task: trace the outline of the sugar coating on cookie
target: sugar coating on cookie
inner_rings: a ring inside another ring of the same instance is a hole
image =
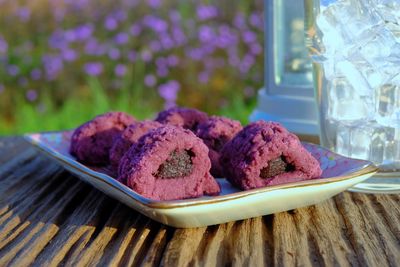
[[[222,168],[220,164],[220,152],[225,144],[229,141],[243,128],[240,122],[235,120],[220,116],[211,116],[208,120],[200,124],[199,125],[195,134],[202,139],[209,149],[209,155],[212,165],[211,170],[211,174],[215,177],[220,177],[224,176]]]
[[[156,121],[148,120],[143,121],[134,123],[128,126],[122,133],[119,137],[117,137],[110,151],[110,161],[111,167],[115,170],[117,170],[120,161],[123,155],[128,151],[130,147],[138,141],[140,137],[147,133],[148,131],[162,126],[162,124]]]
[[[123,112],[107,112],[109,113],[102,114],[87,122],[82,125],[75,130],[71,138],[70,153],[76,157],[80,161],[87,164],[96,165],[105,165],[109,163],[109,151],[116,137],[118,137],[125,128],[136,121],[135,118],[128,114]]]
[[[163,124],[169,124],[182,127],[191,131],[195,131],[197,127],[200,123],[204,122],[208,119],[208,115],[205,113],[196,109],[191,108],[177,107],[173,107],[163,111],[158,114],[155,120]]]
[[[302,145],[297,136],[287,131],[283,126],[278,123],[273,122],[257,121],[248,125],[223,147],[220,161],[227,179],[234,185],[244,190],[255,188],[305,180],[320,177],[322,172],[319,163]]]
[[[118,173],[118,180],[131,188],[143,196],[155,200],[167,200],[191,198],[207,195],[215,195],[220,192],[220,188],[217,182],[210,174],[211,163],[208,157],[208,149],[204,143],[189,130],[169,125],[166,125],[150,131],[139,139],[137,143],[130,148],[121,159]]]

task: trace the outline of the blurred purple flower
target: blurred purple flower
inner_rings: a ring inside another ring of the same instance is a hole
[[[72,7],[74,11],[79,11],[83,9],[88,6],[89,0],[75,0],[73,1],[68,1],[69,3]],[[64,2],[68,2],[66,1],[64,0]]]
[[[25,22],[29,21],[31,13],[29,8],[27,7],[20,7],[16,10],[16,14],[19,18],[21,22]]]
[[[129,31],[132,36],[138,36],[141,32],[142,31],[142,27],[141,26],[137,24],[133,24],[130,28]]]
[[[177,94],[180,89],[180,85],[177,81],[173,80],[172,80],[160,85],[159,84],[158,91],[160,95],[165,101],[165,106],[168,107],[174,106],[177,98]]]
[[[245,29],[247,25],[246,23],[246,19],[243,13],[237,13],[233,21],[233,25],[237,28],[241,30]]]
[[[198,75],[198,81],[203,84],[204,84],[208,83],[209,79],[209,73],[205,71],[201,72]]]
[[[167,61],[164,57],[160,57],[156,59],[155,62],[158,68],[166,67],[167,63]]]
[[[93,25],[89,24],[84,24],[79,26],[74,29],[76,39],[80,41],[85,40],[92,36],[94,29]]]
[[[175,55],[169,55],[167,58],[168,65],[171,67],[174,67],[178,65],[179,63],[179,58]]]
[[[243,63],[247,64],[251,66],[255,63],[255,58],[254,56],[250,54],[246,54],[243,59]]]
[[[114,70],[115,75],[121,77],[125,75],[127,71],[127,69],[126,65],[122,64],[117,64]]]
[[[50,36],[48,40],[48,43],[50,47],[57,49],[63,49],[67,48],[68,44],[64,36],[64,32],[60,30],[55,30]]]
[[[38,96],[37,91],[33,89],[31,89],[26,92],[26,97],[28,100],[28,101],[32,102],[36,100]]]
[[[141,52],[141,59],[145,62],[149,62],[151,61],[153,57],[152,53],[148,50],[145,50]]]
[[[208,42],[212,41],[215,37],[215,33],[213,29],[210,27],[206,25],[201,25],[198,32],[198,37],[201,42]]]
[[[5,88],[6,87],[2,84],[0,84],[0,94],[4,92]]]
[[[65,61],[70,62],[74,61],[75,59],[76,61],[77,56],[77,52],[75,50],[71,49],[66,49],[62,50],[62,57]]]
[[[129,40],[129,36],[128,34],[124,32],[121,32],[117,34],[114,38],[115,43],[119,45],[126,44]]]
[[[106,47],[103,45],[98,43],[97,39],[93,38],[91,38],[87,40],[85,44],[85,53],[89,55],[102,55],[106,53]]]
[[[158,52],[161,51],[162,47],[160,42],[156,40],[154,40],[150,42],[149,45],[150,49],[154,52]]]
[[[218,11],[216,7],[211,5],[201,5],[197,7],[197,16],[199,19],[200,20],[205,20],[213,18],[218,16]]]
[[[109,16],[105,19],[104,23],[104,27],[108,30],[111,31],[116,29],[118,26],[118,21],[114,18],[110,16]]]
[[[173,39],[169,36],[170,35],[166,33],[162,33],[161,35],[160,33],[160,40],[163,47],[163,48],[167,50],[173,48],[175,45]]]
[[[150,74],[149,74],[145,76],[144,80],[144,84],[148,87],[152,87],[156,85],[156,77],[154,75]]]
[[[236,33],[234,33],[228,25],[222,25],[218,28],[219,34],[219,35],[217,39],[216,40],[216,46],[217,46],[221,48],[226,48],[230,46],[234,46],[236,45],[238,41],[238,37]]]
[[[135,51],[133,50],[132,50],[128,52],[128,60],[131,62],[135,62],[137,57],[137,55]]]
[[[7,70],[8,74],[12,76],[17,76],[19,73],[20,72],[20,68],[18,66],[14,65],[8,65]]]
[[[161,4],[161,0],[149,0],[147,1],[146,1],[150,7],[155,8],[159,7]]]
[[[115,19],[119,21],[123,21],[127,19],[127,15],[125,10],[121,9],[119,9],[115,11],[112,14],[112,15]]]
[[[250,24],[255,27],[259,29],[263,29],[264,27],[264,23],[262,13],[258,14],[259,13],[252,13],[249,18]]]
[[[113,60],[115,60],[119,59],[121,54],[119,49],[113,47],[109,49],[108,53],[108,57]]]
[[[208,55],[212,54],[215,50],[215,49],[214,45],[205,45],[201,47],[201,51],[202,50],[204,55]]]
[[[176,10],[170,10],[169,15],[170,20],[174,23],[179,23],[181,19],[181,17],[180,13]]]
[[[173,27],[172,30],[172,36],[175,41],[177,45],[183,45],[187,42],[187,38],[185,34],[182,30],[181,28],[177,27]]]
[[[76,34],[74,30],[75,29],[71,29],[64,31],[64,36],[65,40],[69,42],[73,42],[76,41],[77,37],[76,39]]]
[[[59,56],[51,55],[46,55],[46,54],[42,56],[42,62],[44,66],[46,77],[47,80],[54,80],[62,70],[63,68],[63,60]]]
[[[103,67],[102,63],[98,62],[89,62],[84,65],[84,70],[86,73],[87,74],[91,76],[96,76],[100,75],[103,71]]]
[[[8,50],[8,44],[5,39],[1,36],[0,37],[0,54],[6,54]]]
[[[246,30],[248,31],[243,32],[242,37],[244,42],[247,43],[252,43],[257,41],[257,35],[252,31]]]
[[[146,15],[143,19],[143,24],[154,31],[158,33],[160,33],[164,32],[168,29],[168,25],[167,22],[166,22],[160,18],[153,15]]]
[[[258,55],[262,53],[262,49],[261,45],[257,43],[252,43],[254,44],[251,44],[250,48],[250,52],[254,55]]]
[[[242,74],[246,74],[254,64],[255,63],[255,59],[253,55],[249,54],[246,54],[242,60],[239,66],[239,70]]]
[[[193,60],[198,61],[202,59],[203,58],[203,54],[202,54],[200,49],[198,48],[193,48],[191,49],[186,49],[185,53],[186,55],[187,56]]]
[[[156,71],[158,76],[161,77],[166,77],[169,73],[169,71],[167,67],[158,67]]]
[[[32,70],[30,74],[31,78],[34,80],[38,80],[40,79],[42,75],[42,71],[39,69],[36,68]]]

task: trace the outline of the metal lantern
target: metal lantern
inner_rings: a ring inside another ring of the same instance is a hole
[[[259,91],[257,108],[252,114],[250,120],[253,121],[261,119],[277,121],[281,123],[291,131],[307,139],[317,138],[319,132],[317,118],[317,109],[313,91],[312,76],[312,66],[308,56],[304,41],[304,12],[303,1],[265,0],[265,87]]]

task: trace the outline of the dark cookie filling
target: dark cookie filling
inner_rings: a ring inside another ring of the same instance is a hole
[[[212,147],[215,151],[219,151],[218,152],[222,150],[222,147],[230,140],[225,136],[220,136],[219,138],[215,139]]]
[[[279,158],[272,160],[271,159],[268,163],[268,167],[262,168],[260,172],[260,177],[263,178],[270,178],[277,175],[281,174],[285,172],[293,171],[294,170],[294,166],[290,164],[286,163],[283,157],[279,157]]]
[[[192,172],[193,166],[191,158],[191,151],[185,151],[187,150],[179,152],[175,151],[172,152],[167,160],[162,164],[160,166],[155,176],[158,178],[163,179],[182,177],[188,176]]]

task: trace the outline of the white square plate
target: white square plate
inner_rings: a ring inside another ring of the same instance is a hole
[[[368,161],[346,158],[314,144],[304,143],[304,145],[320,163],[323,173],[321,178],[267,187],[245,191],[241,191],[222,178],[217,179],[222,189],[220,195],[216,196],[169,201],[157,201],[145,198],[126,186],[120,183],[99,168],[92,168],[79,163],[69,152],[71,131],[58,132],[38,133],[25,135],[27,140],[51,158],[57,161],[65,168],[84,181],[89,183],[106,194],[122,202],[128,206],[157,221],[171,226],[184,228],[205,226],[270,214],[315,204],[331,197],[368,178],[377,172],[377,167]]]

